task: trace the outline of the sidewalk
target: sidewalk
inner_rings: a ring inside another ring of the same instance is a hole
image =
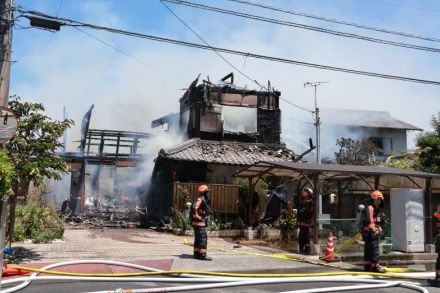
[[[213,257],[213,261],[209,262],[192,259],[192,247],[193,237],[179,236],[173,234],[144,229],[66,229],[63,241],[55,241],[48,244],[14,243],[13,245],[19,265],[38,267],[54,263],[71,260],[92,260],[97,259],[129,262],[142,264],[164,270],[197,270],[229,272],[305,272],[328,271],[334,269],[288,260],[266,257],[257,254],[269,254],[267,247],[261,248],[241,246],[227,241],[221,238],[208,238],[208,254]],[[108,271],[109,267],[103,270],[101,266],[99,270]],[[90,270],[83,267],[84,270]]]

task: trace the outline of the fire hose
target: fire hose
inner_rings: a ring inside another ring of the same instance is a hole
[[[402,281],[396,281],[380,280],[360,278],[359,276],[377,276],[399,278],[399,275],[386,273],[385,274],[373,273],[340,272],[305,274],[249,274],[227,273],[207,272],[180,270],[166,271],[162,271],[143,266],[133,264],[103,260],[88,260],[86,261],[75,261],[65,262],[49,265],[41,269],[37,269],[14,266],[14,268],[25,270],[34,271],[31,276],[1,281],[2,285],[23,282],[23,283],[14,287],[6,289],[1,293],[8,293],[15,292],[26,287],[34,280],[65,280],[88,281],[134,281],[138,282],[143,281],[193,283],[209,283],[207,284],[187,285],[174,287],[170,287],[139,289],[132,289],[126,292],[162,292],[181,291],[238,286],[304,282],[334,282],[357,283],[366,283],[369,285],[341,286],[330,288],[326,287],[325,289],[319,288],[296,291],[291,292],[338,292],[348,290],[354,290],[391,287],[399,286],[421,292],[429,292],[419,285]],[[107,264],[123,266],[144,270],[147,272],[137,273],[115,274],[91,274],[58,272],[50,271],[50,269],[72,264],[91,264],[89,263]],[[151,277],[145,278],[133,277],[142,275],[146,276],[169,275],[177,275],[180,277],[158,278]],[[64,276],[37,276],[41,272],[60,275],[64,273]],[[214,277],[199,277],[201,276],[216,276]],[[105,292],[119,292],[106,290]],[[342,277],[349,275],[351,277]]]

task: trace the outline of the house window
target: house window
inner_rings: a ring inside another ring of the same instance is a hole
[[[370,138],[379,150],[379,153],[377,154],[381,155],[388,156],[392,154],[393,149],[392,138],[374,137],[372,138]]]

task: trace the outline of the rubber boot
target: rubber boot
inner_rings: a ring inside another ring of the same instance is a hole
[[[379,273],[385,273],[386,271],[386,269],[382,267],[379,264],[378,266],[372,267],[371,270],[372,272]]]
[[[310,246],[306,246],[303,251],[303,254],[307,255],[311,255],[311,247]]]
[[[435,279],[428,279],[427,281],[430,286],[436,287],[440,287],[440,277],[438,276],[437,275]]]
[[[206,255],[201,255],[199,258],[199,260],[210,261],[212,261],[212,258]]]

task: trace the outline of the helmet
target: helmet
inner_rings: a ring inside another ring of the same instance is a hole
[[[209,191],[209,189],[207,185],[200,185],[198,189],[198,194],[201,195],[208,191]]]
[[[303,191],[308,193],[309,196],[312,196],[313,194],[313,190],[311,188],[307,187],[306,186],[303,190]]]
[[[371,194],[371,197],[374,201],[375,199],[379,199],[383,200],[384,198],[382,193],[378,190],[374,190]]]

